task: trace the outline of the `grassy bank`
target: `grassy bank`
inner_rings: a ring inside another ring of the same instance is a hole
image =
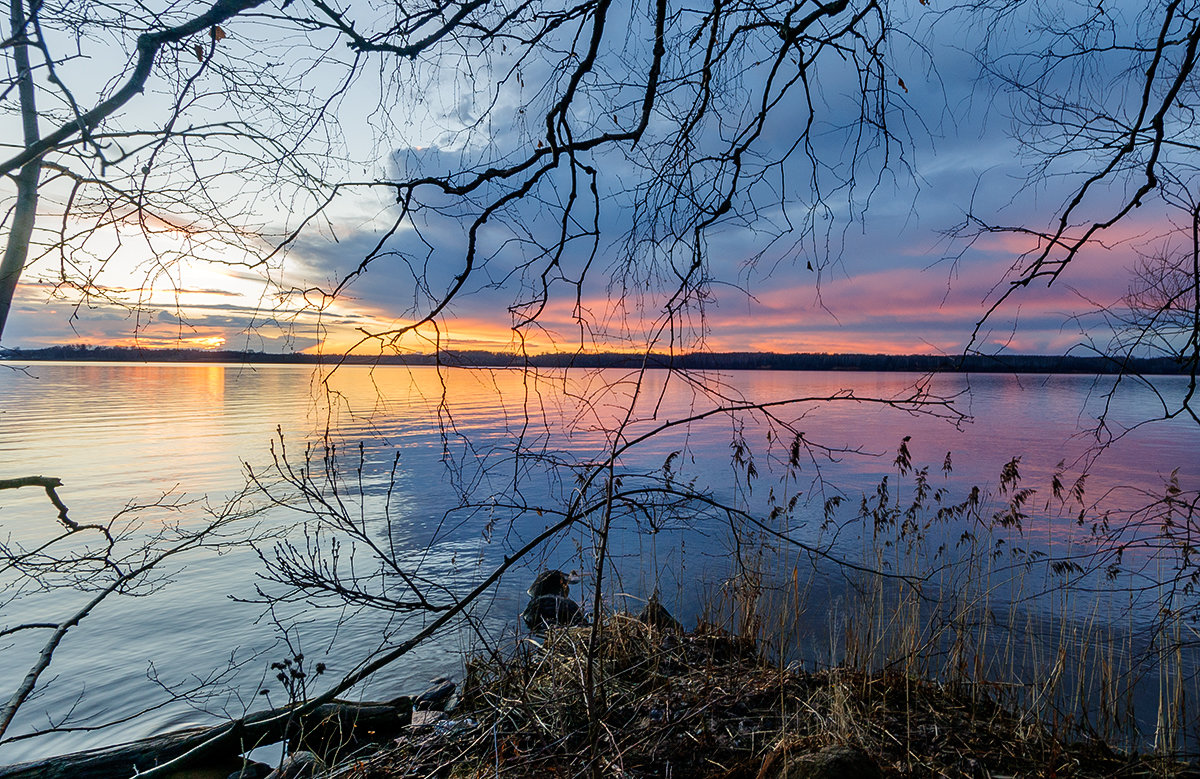
[[[1101,743],[1070,742],[1057,737],[1038,719],[1003,707],[984,689],[935,683],[896,672],[867,672],[842,668],[812,673],[766,660],[753,640],[707,626],[686,634],[654,629],[627,615],[616,614],[601,624],[593,654],[591,628],[556,629],[542,640],[526,640],[511,659],[474,660],[469,666],[461,701],[445,721],[418,727],[375,754],[342,760],[332,775],[349,779],[390,779],[401,777],[737,777],[752,779],[806,775],[813,756],[834,747],[850,747],[886,776],[1075,776],[1082,777],[1186,775],[1187,764],[1151,757],[1122,754]]]

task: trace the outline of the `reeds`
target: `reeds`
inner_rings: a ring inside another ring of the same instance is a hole
[[[599,627],[559,629],[469,664],[462,703],[442,730],[412,734],[344,775],[356,777],[455,776],[758,777],[770,756],[840,745],[864,749],[890,776],[1091,776],[1184,774],[1200,743],[1197,615],[1196,564],[1189,540],[1197,529],[1195,501],[1188,503],[1176,485],[1123,513],[1085,500],[1082,478],[1066,489],[1056,474],[1047,500],[1023,483],[1017,458],[1005,465],[995,492],[973,487],[954,497],[949,456],[939,478],[915,466],[904,442],[887,477],[845,517],[827,500],[819,537],[796,553],[776,544],[798,527],[738,538],[738,568],[714,589],[696,631],[683,635],[655,630],[625,614],[599,615]],[[790,513],[771,518],[792,523]]]
[[[777,770],[782,755],[805,755],[829,746],[851,747],[864,753],[889,776],[1110,776],[1180,768],[1126,758],[1091,744],[1073,744],[1055,737],[1051,729],[999,705],[992,695],[965,687],[924,681],[893,670],[870,673],[845,667],[811,672],[773,662],[753,641],[705,624],[686,634],[655,630],[627,614],[606,616],[594,662],[602,666],[605,706],[596,721],[584,702],[590,634],[586,628],[553,629],[542,640],[524,639],[508,657],[477,658],[469,664],[461,703],[440,726],[414,730],[373,756],[340,767],[333,775],[347,779],[393,779],[397,777],[624,777],[756,779]],[[588,735],[597,725],[603,737],[593,742]]]
[[[1194,702],[1200,698],[1200,601],[1195,588],[1198,567],[1189,541],[1197,528],[1194,505],[1183,500],[1177,484],[1169,483],[1165,495],[1124,514],[1086,500],[1080,479],[1068,490],[1056,474],[1047,500],[1038,506],[1036,491],[1022,484],[1019,458],[1006,464],[995,493],[972,487],[960,501],[951,499],[949,455],[943,465],[944,485],[934,488],[928,469],[914,467],[905,441],[895,456],[895,472],[882,478],[873,494],[864,495],[854,516],[826,523],[839,544],[826,547],[859,564],[855,569],[824,574],[844,584],[833,604],[824,600],[826,638],[804,614],[819,566],[805,558],[780,551],[724,588],[737,592],[721,602],[736,605],[736,613],[714,614],[729,628],[757,624],[759,641],[782,663],[798,660],[812,667],[839,667],[941,683],[973,701],[996,701],[1018,714],[1030,728],[1047,727],[1056,738],[1082,739],[1166,758],[1195,757],[1200,747],[1200,718]],[[789,574],[763,577],[767,570],[787,570]],[[1077,537],[1062,538],[1063,526]]]

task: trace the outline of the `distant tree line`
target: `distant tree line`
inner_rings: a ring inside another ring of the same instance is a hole
[[[1099,374],[1128,373],[1166,375],[1186,373],[1185,366],[1171,357],[1123,358],[1104,356],[1040,355],[909,355],[737,352],[710,352],[675,355],[602,352],[594,353],[560,353],[522,356],[514,353],[473,350],[383,355],[341,355],[294,353],[273,353],[233,350],[159,349],[74,344],[32,349],[0,349],[0,358],[27,361],[156,362],[296,364],[438,365],[449,367],[554,368],[627,368],[650,367],[701,370],[876,371],[892,372],[1047,373]]]

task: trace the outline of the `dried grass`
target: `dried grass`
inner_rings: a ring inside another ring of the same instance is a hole
[[[1180,774],[1184,767],[1123,757],[1100,745],[1064,744],[1035,720],[1004,710],[980,687],[936,685],[899,674],[834,669],[817,673],[772,666],[761,657],[752,641],[708,626],[684,635],[654,630],[626,615],[615,614],[604,621],[597,663],[599,674],[596,711],[589,713],[584,679],[589,628],[552,630],[540,644],[526,640],[512,658],[503,661],[476,659],[469,666],[462,700],[448,722],[431,729],[415,730],[376,755],[334,772],[345,779],[395,779],[399,777],[629,777],[753,779],[783,753],[804,754],[831,745],[858,746],[877,760],[885,776],[1054,776],[1099,777]],[[599,725],[596,754],[589,754],[589,727]]]

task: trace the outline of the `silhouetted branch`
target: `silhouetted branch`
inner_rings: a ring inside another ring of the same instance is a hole
[[[0,490],[7,489],[13,489],[30,486],[39,486],[43,488],[51,502],[58,511],[58,519],[70,530],[78,530],[79,526],[68,517],[68,509],[58,495],[56,489],[62,486],[61,479],[50,477],[35,476],[10,479],[0,479]]]

